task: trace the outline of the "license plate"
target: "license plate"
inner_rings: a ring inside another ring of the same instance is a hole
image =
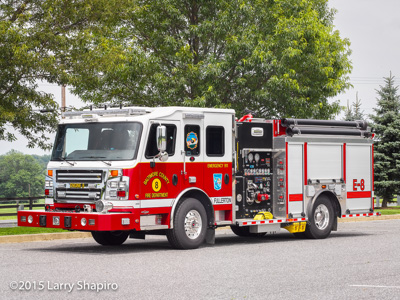
[[[70,183],[70,188],[84,188],[84,184],[82,183]]]

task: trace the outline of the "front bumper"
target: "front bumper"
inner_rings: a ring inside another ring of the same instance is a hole
[[[128,230],[140,230],[139,220],[134,220],[134,214],[130,213],[98,213],[94,212],[90,213],[84,212],[58,212],[39,210],[28,210],[24,211],[18,211],[18,226],[31,227],[56,228],[84,231],[105,231]],[[29,222],[30,219],[33,222]]]

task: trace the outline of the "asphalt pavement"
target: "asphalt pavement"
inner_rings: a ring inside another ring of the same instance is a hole
[[[339,223],[339,230],[324,240],[299,240],[285,232],[256,239],[236,237],[230,230],[217,230],[216,245],[207,245],[195,250],[173,250],[163,236],[151,236],[145,240],[129,240],[121,247],[105,247],[97,245],[92,239],[81,239],[20,243],[0,244],[0,299],[46,299],[78,297],[88,299],[194,299],[383,299],[399,299],[400,291],[400,220],[383,220],[365,222]]]

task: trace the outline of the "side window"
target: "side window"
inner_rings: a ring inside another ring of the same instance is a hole
[[[224,149],[225,151],[224,142],[224,127],[220,126],[208,126],[206,129],[206,152],[207,156],[224,156]]]
[[[145,155],[146,158],[152,158],[159,153],[157,148],[156,135],[156,130],[159,124],[152,124],[150,130],[148,138],[146,150]],[[175,148],[176,134],[177,129],[175,125],[171,124],[161,124],[167,127],[167,147],[166,152],[170,155],[168,156],[173,156],[175,152]]]
[[[185,128],[185,152],[187,156],[198,156],[200,153],[200,126],[196,125],[186,125]]]

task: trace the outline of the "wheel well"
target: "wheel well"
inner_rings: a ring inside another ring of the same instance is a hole
[[[314,199],[316,200],[319,196],[324,195],[328,197],[332,204],[334,209],[335,215],[335,216],[340,217],[341,215],[341,209],[340,204],[337,198],[333,193],[326,191],[321,193]]]
[[[193,198],[198,200],[203,205],[205,209],[207,214],[208,226],[213,226],[214,224],[214,210],[211,201],[207,195],[203,192],[199,190],[191,190],[182,195],[182,196],[179,200],[174,211],[176,211],[176,208],[188,198]],[[174,217],[173,215],[172,218]]]

